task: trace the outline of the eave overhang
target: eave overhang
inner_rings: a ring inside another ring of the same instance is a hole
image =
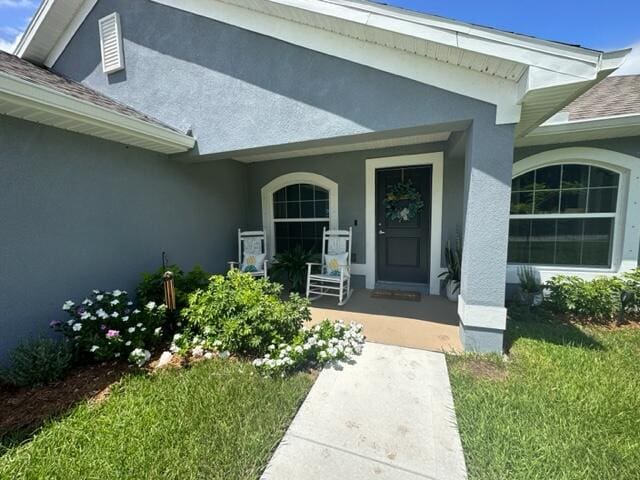
[[[48,87],[30,82],[23,78],[0,72],[0,113],[11,116],[129,145],[167,154],[186,152],[195,146],[195,139],[185,134],[129,116],[65,94]]]

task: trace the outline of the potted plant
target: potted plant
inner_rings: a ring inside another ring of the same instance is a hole
[[[518,276],[520,284],[520,295],[522,303],[528,306],[538,306],[542,304],[543,298],[543,288],[539,280],[538,272],[532,266],[521,266],[518,270]]]
[[[446,296],[450,301],[455,302],[458,300],[460,285],[462,249],[460,238],[457,237],[453,248],[450,241],[445,248],[445,258],[447,270],[439,275],[446,283]]]

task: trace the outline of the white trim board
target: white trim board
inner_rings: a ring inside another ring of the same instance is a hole
[[[430,278],[429,285],[430,295],[440,295],[440,280],[437,276],[441,273],[442,237],[443,179],[443,170],[444,156],[442,152],[366,159],[365,186],[366,184],[365,195],[366,213],[365,218],[366,238],[365,242],[366,248],[366,288],[373,289],[377,280],[376,273],[376,211],[375,178],[376,170],[385,168],[411,166],[432,166],[431,205],[431,221],[430,232],[431,236],[430,247]]]
[[[515,163],[513,169],[513,177],[544,166],[571,163],[599,166],[620,173],[620,178],[613,244],[611,268],[566,267],[547,265],[533,265],[543,282],[555,275],[575,275],[585,279],[591,279],[600,275],[611,275],[637,268],[640,243],[640,158],[605,149],[581,147],[570,147],[551,150],[530,156]],[[518,283],[517,271],[520,265],[516,264],[507,264],[507,283]]]
[[[333,230],[339,229],[339,221],[338,184],[324,176],[309,172],[295,172],[282,175],[272,180],[261,188],[262,217],[263,225],[263,229],[266,233],[268,250],[267,250],[268,258],[272,258],[275,253],[275,239],[273,205],[273,194],[277,191],[287,186],[302,183],[315,185],[325,189],[329,192],[329,228]]]

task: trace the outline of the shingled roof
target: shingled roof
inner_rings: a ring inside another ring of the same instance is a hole
[[[561,111],[569,113],[569,121],[634,114],[640,114],[640,75],[609,76],[576,99]]]
[[[126,105],[116,101],[80,83],[68,79],[41,67],[36,66],[14,55],[0,51],[0,72],[19,77],[32,83],[50,88],[61,94],[70,96],[93,104],[153,125],[168,129],[184,134],[185,133],[161,122]]]

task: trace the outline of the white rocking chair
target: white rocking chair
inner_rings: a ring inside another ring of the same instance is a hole
[[[322,296],[328,296],[337,297],[339,306],[345,305],[353,292],[350,286],[351,274],[351,257],[352,229],[344,230],[328,230],[323,230],[321,263],[307,263],[308,269],[306,298],[316,299]],[[320,266],[320,273],[312,273],[312,267]]]
[[[228,262],[230,270],[237,268],[256,277],[268,278],[267,255],[266,236],[264,231],[247,231],[243,232],[238,228],[238,261],[232,261]]]

